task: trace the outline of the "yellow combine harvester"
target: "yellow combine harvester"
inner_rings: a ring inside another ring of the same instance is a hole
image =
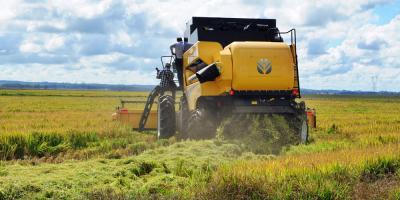
[[[195,44],[183,55],[183,95],[180,99],[178,113],[175,112],[175,100],[167,94],[158,98],[158,112],[150,112],[151,106],[159,91],[158,85],[150,94],[144,111],[138,111],[143,115],[139,121],[135,118],[129,118],[132,125],[141,131],[145,128],[157,128],[159,138],[170,138],[178,131],[181,138],[197,139],[214,137],[221,120],[234,114],[282,114],[294,126],[297,133],[302,142],[307,142],[308,136],[309,120],[314,120],[311,124],[315,126],[315,111],[306,110],[304,102],[297,103],[295,99],[301,97],[300,93],[297,56],[296,51],[296,34],[295,29],[285,32],[280,32],[276,26],[276,20],[270,19],[221,18],[193,17],[187,24],[185,36],[189,38],[189,42]],[[113,115],[113,119],[128,122],[123,116],[124,108],[117,108],[117,113]],[[284,43],[281,34],[291,34],[291,44]]]

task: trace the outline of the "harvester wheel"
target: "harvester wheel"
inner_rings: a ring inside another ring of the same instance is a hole
[[[174,103],[174,101],[171,96],[167,95],[166,95],[159,97],[158,118],[158,127],[157,125],[158,133],[158,139],[167,139],[171,137],[175,134],[176,126],[175,122],[176,118],[175,108]]]
[[[290,126],[294,132],[296,140],[299,143],[306,143],[308,140],[308,122],[306,113],[304,111],[298,110],[297,114],[293,114],[285,115],[286,120],[289,122],[290,122]]]
[[[307,142],[308,140],[308,129],[309,131],[307,120],[302,120],[302,123],[300,131],[301,140],[303,144]]]
[[[217,124],[215,120],[215,118],[210,112],[203,109],[197,109],[193,111],[192,112],[188,120],[188,124],[187,131],[188,137],[191,139],[199,140],[200,139],[210,139],[215,137],[216,135]]]
[[[301,143],[305,144],[308,140],[309,130],[308,120],[307,115],[305,111],[301,109],[299,109],[298,112],[297,121],[296,126],[297,124],[297,128],[296,129],[301,141]]]
[[[177,128],[180,133],[180,139],[187,139],[188,137],[187,131],[188,123],[188,119],[190,116],[187,99],[186,100],[186,95],[183,95],[180,100],[180,109],[181,115],[178,115],[180,122],[178,123],[177,124],[178,127]]]

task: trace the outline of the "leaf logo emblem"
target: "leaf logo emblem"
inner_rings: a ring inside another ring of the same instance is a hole
[[[259,59],[261,60],[257,61],[257,69],[260,74],[269,74],[271,72],[272,68],[271,61],[270,61],[267,59]]]

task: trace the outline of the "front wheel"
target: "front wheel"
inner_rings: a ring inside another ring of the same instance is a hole
[[[215,137],[216,135],[217,123],[216,119],[210,112],[203,109],[197,109],[193,111],[192,112],[188,120],[187,134],[190,139],[196,139],[194,140],[205,139],[211,139]]]
[[[187,101],[186,96],[184,93],[183,95],[180,99],[180,106],[179,113],[178,113],[176,121],[177,121],[177,130],[179,133],[179,137],[184,140],[188,139],[187,129],[188,123],[188,119],[190,116],[190,114]]]
[[[157,125],[158,133],[158,139],[167,139],[171,137],[175,134],[176,126],[176,115],[175,110],[174,101],[171,96],[167,95],[166,95],[159,97],[159,103],[157,116],[158,120],[158,127]]]

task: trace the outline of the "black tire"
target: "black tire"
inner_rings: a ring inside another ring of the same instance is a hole
[[[177,126],[178,130],[180,133],[180,139],[188,139],[187,126],[188,128],[188,118],[190,117],[190,113],[189,111],[187,99],[185,93],[180,99],[180,112],[182,112],[182,114],[181,119],[177,119],[182,121],[181,122],[179,129]]]
[[[306,102],[302,101],[298,103],[293,102],[295,113],[290,115],[289,120],[293,122],[292,123],[294,126],[295,135],[299,142],[303,143],[304,144],[309,141],[308,140],[309,132],[309,127],[307,114],[305,110],[306,108],[305,103]]]
[[[299,109],[296,116],[295,117],[295,122],[296,126],[295,128],[296,134],[300,140],[300,142],[304,144],[308,141],[309,131],[309,127],[307,115],[305,111],[300,109]]]
[[[309,123],[307,113],[305,110],[306,107],[304,101],[303,101],[299,103],[303,105],[301,105],[298,111],[298,119],[300,120],[299,133],[301,141],[304,144],[308,142],[309,132]]]
[[[158,133],[158,139],[167,139],[171,137],[175,134],[176,128],[176,115],[175,110],[174,101],[171,96],[167,95],[166,95],[159,97],[158,116],[158,127],[157,125]]]
[[[203,109],[197,109],[193,111],[192,111],[190,116],[188,120],[188,125],[187,130],[188,138],[197,140],[202,139],[211,139],[215,137],[216,133],[217,125],[215,117],[209,112]]]
[[[164,96],[159,96],[158,101],[159,104],[166,98],[170,97],[172,100],[172,97],[168,95],[162,95]]]
[[[298,109],[297,112],[298,113],[285,115],[286,120],[288,121],[291,128],[294,132],[294,134],[295,140],[297,144],[301,143],[305,144],[308,140],[308,132],[309,134],[308,121],[307,116],[305,111],[300,111],[302,110]]]
[[[309,131],[309,126],[307,118],[306,120],[302,120],[302,125],[300,129],[300,135],[301,141],[304,145],[307,141],[308,143]]]

